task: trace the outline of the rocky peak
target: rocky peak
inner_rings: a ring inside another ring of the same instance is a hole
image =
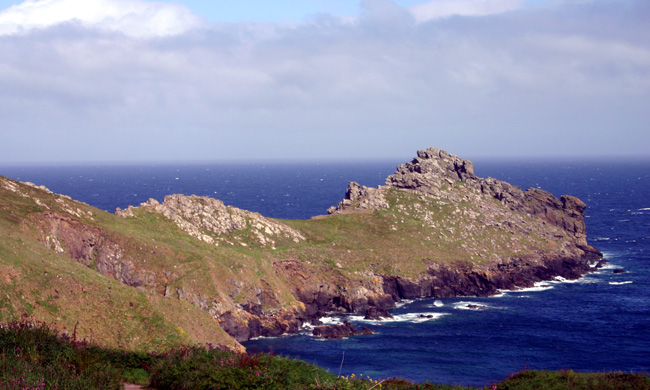
[[[424,150],[417,151],[417,157],[410,162],[398,166],[396,172],[386,179],[386,186],[393,188],[415,190],[427,194],[437,194],[442,187],[446,185],[452,185],[458,181],[469,182],[474,182],[478,179],[474,173],[474,167],[473,163],[440,149],[434,148],[428,148]]]

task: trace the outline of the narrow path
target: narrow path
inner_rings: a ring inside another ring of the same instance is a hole
[[[140,390],[145,388],[139,385],[127,383],[124,383],[124,390]]]

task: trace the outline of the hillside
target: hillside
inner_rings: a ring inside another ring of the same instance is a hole
[[[237,342],[261,335],[273,336],[296,331],[304,324],[333,311],[366,311],[370,308],[387,309],[403,298],[490,295],[500,289],[522,287],[558,276],[577,279],[603,256],[586,242],[583,201],[568,195],[559,199],[540,189],[523,190],[502,181],[475,177],[472,163],[435,148],[420,151],[413,161],[399,166],[380,188],[367,188],[351,182],[344,200],[325,215],[306,220],[277,220],[222,204],[219,200],[199,196],[170,195],[161,203],[154,200],[110,214],[41,187],[0,177],[0,322],[27,316],[51,323],[60,330],[107,345],[133,349],[157,349],[185,343],[211,343],[242,349]]]

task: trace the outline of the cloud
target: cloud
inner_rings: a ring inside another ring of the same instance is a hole
[[[642,37],[650,36],[646,1],[632,2],[622,8],[608,1],[480,16],[433,19],[420,24],[389,0],[365,1],[365,13],[354,21],[322,16],[301,24],[229,24],[202,26],[191,34],[156,35],[153,39],[115,32],[105,20],[81,25],[49,22],[48,26],[0,36],[0,159],[7,161],[57,160],[132,160],[254,158],[300,158],[410,156],[418,147],[439,146],[459,155],[502,155],[647,154],[650,92],[650,43]],[[149,13],[140,10],[134,14],[145,24],[152,20]],[[133,3],[159,10],[159,3]]]
[[[364,0],[360,3],[364,12],[365,21],[394,24],[398,23],[411,22],[411,17],[407,10],[406,10],[390,0]]]
[[[130,36],[139,37],[169,36],[183,33],[203,24],[200,20],[187,9],[179,5],[143,1],[139,0],[29,0],[0,12],[0,35],[17,34],[23,34],[37,29],[41,29],[66,23],[78,23],[85,27],[120,32]]]
[[[418,23],[453,16],[481,16],[498,14],[518,9],[522,6],[522,0],[433,0],[427,2],[415,5],[408,8]]]

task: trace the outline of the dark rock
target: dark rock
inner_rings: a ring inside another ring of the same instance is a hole
[[[375,334],[375,331],[372,329],[365,326],[363,326],[360,332],[361,335],[370,335]]]
[[[364,319],[369,320],[381,321],[381,320],[393,318],[393,316],[387,311],[386,310],[375,307],[370,307],[367,311],[365,316]]]
[[[595,268],[602,268],[605,264],[609,263],[609,260],[605,259],[600,260],[596,265]]]
[[[613,270],[613,273],[616,274],[620,274],[627,273],[627,271],[623,269],[617,269]]]
[[[230,335],[236,340],[240,342],[249,340],[252,336],[251,335],[251,329],[248,324],[243,323],[236,315],[229,311],[220,315],[218,319],[220,326]]]
[[[313,330],[312,334],[317,337],[328,339],[342,339],[342,338],[360,334],[365,335],[374,334],[374,331],[372,329],[365,327],[360,331],[353,325],[346,320],[343,324],[335,325],[326,325],[318,326]]]

